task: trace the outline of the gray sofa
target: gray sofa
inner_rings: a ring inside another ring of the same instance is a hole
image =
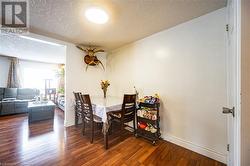
[[[28,112],[28,102],[34,100],[34,97],[38,95],[39,95],[39,90],[35,89],[25,88],[0,88],[0,115],[7,115],[20,113],[24,113]]]

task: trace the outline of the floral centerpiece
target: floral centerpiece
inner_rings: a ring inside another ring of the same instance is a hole
[[[110,84],[108,80],[101,80],[101,87],[103,91],[104,95],[104,98],[106,98],[107,89]]]

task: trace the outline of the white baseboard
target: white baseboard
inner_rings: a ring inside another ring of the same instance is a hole
[[[181,146],[185,148],[193,151],[208,157],[221,162],[224,163],[228,162],[227,161],[227,155],[220,153],[217,152],[211,149],[198,145],[195,144],[189,141],[184,140],[180,138],[167,134],[168,135],[162,135],[162,138],[165,140],[175,144]],[[74,125],[74,121],[67,121],[69,122],[65,122],[64,126],[67,127],[72,126]]]
[[[193,143],[179,138],[171,135],[166,135],[161,137],[163,138],[163,139],[170,142],[183,147],[185,148],[193,151],[208,157],[221,162],[224,163],[228,162],[227,161],[227,156],[223,154],[217,152],[211,149],[194,144]]]
[[[74,122],[68,122],[64,121],[64,125],[65,127],[69,127],[75,125]]]

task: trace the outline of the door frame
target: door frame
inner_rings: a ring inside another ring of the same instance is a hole
[[[236,52],[235,50],[236,61],[234,62],[236,67],[236,73],[234,78],[236,83],[236,94],[235,99],[236,97],[235,110],[235,118],[233,126],[234,128],[234,136],[233,140],[234,144],[234,149],[233,156],[234,158],[232,159],[233,163],[233,165],[231,166],[240,166],[241,164],[241,0],[232,0],[233,2],[234,7],[236,11],[234,16],[235,18],[235,22],[234,22],[236,30],[235,31],[235,35],[236,37],[234,42],[236,45]]]
[[[236,51],[237,63],[237,85],[237,91],[236,89],[237,95],[237,102],[236,106],[237,110],[236,117],[236,133],[235,148],[236,152],[234,153],[235,155],[235,162],[236,166],[240,166],[241,164],[241,0],[236,0],[236,39],[237,47]]]

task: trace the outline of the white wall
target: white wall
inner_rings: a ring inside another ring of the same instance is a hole
[[[105,72],[100,66],[94,67],[90,66],[87,71],[85,70],[86,66],[86,65],[83,60],[84,56],[84,53],[75,47],[75,45],[71,44],[67,44],[66,63],[66,108],[65,125],[68,126],[74,125],[74,119],[75,121],[74,112],[74,100],[73,91],[77,92],[78,91],[90,94],[90,96],[102,95],[102,91],[100,86],[100,82],[101,80],[106,78]],[[105,53],[101,53],[98,55],[98,59],[101,60],[105,67],[106,69],[106,55]]]
[[[163,138],[223,162],[226,162],[226,145],[227,141],[226,124],[226,118],[221,112],[222,107],[226,104],[226,92],[225,35],[226,13],[224,8],[211,13],[182,24],[172,28],[158,33],[123,47],[109,53],[107,59],[107,76],[111,83],[108,93],[119,96],[125,93],[134,93],[133,86],[136,86],[139,91],[141,96],[159,93],[161,98],[161,129]]]
[[[0,55],[0,87],[6,87],[7,85],[8,74],[9,70],[10,60],[8,58],[2,57]]]

